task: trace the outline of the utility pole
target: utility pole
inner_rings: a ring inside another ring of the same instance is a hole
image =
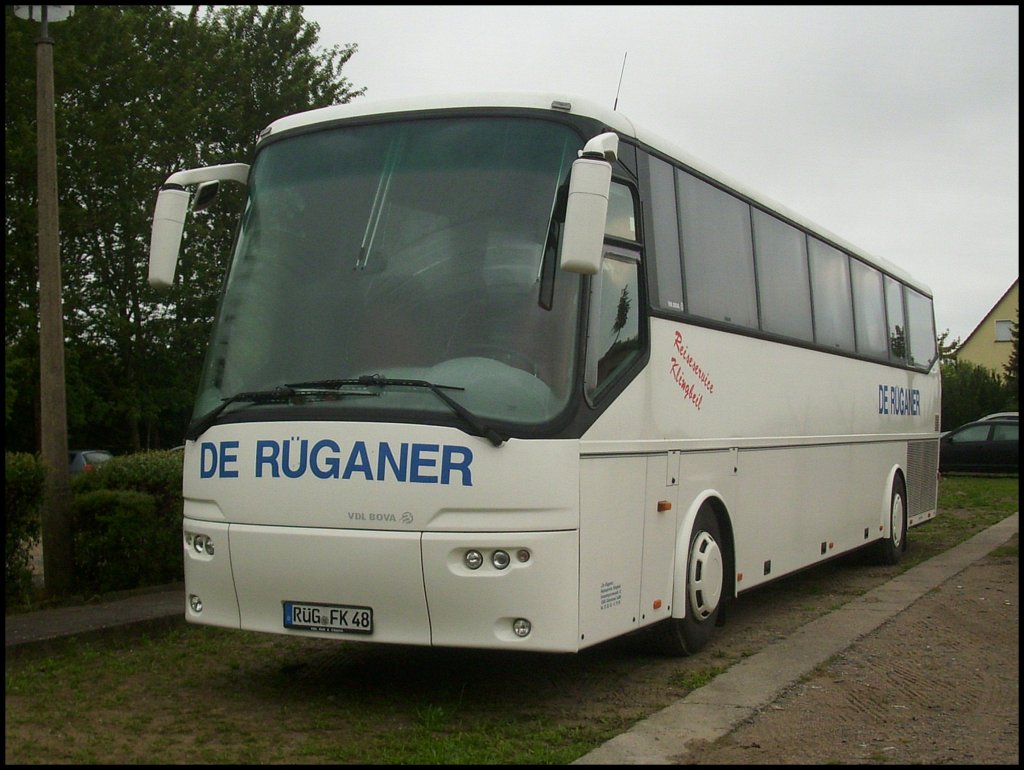
[[[64,20],[73,13],[73,6],[14,6],[17,17],[40,21],[40,35],[36,44],[37,80],[37,137],[40,358],[41,457],[46,471],[46,479],[41,520],[42,532],[44,585],[51,596],[65,596],[71,592],[73,575],[72,552],[73,536],[70,519],[70,486],[67,431],[61,270],[60,265],[58,203],[53,72],[53,42],[48,33],[48,23]]]

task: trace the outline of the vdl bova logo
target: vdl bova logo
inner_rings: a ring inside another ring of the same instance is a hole
[[[403,442],[395,446],[383,440],[371,450],[364,441],[355,441],[346,452],[336,441],[325,438],[312,443],[307,439],[295,437],[285,440],[257,440],[250,460],[254,478],[308,478],[349,480],[355,478],[370,481],[393,481],[404,483],[472,486],[473,451],[467,446]],[[200,443],[199,478],[239,478],[239,470],[246,458],[240,451],[240,441],[222,441]]]

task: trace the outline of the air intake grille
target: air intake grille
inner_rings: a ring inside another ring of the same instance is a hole
[[[907,456],[907,486],[909,515],[912,517],[936,509],[937,500],[938,441],[935,440],[909,441]]]

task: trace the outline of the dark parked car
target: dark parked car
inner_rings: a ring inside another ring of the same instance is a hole
[[[109,452],[105,450],[75,450],[69,452],[69,466],[70,474],[74,475],[85,472],[93,472],[98,466],[111,459],[113,455]]]
[[[1019,473],[1019,423],[1018,419],[990,418],[966,424],[944,435],[940,441],[939,472],[998,473]]]

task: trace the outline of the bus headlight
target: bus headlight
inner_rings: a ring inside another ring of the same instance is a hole
[[[503,570],[509,566],[510,560],[509,554],[503,550],[495,550],[491,556],[491,560],[494,567],[499,570]]]
[[[518,618],[514,620],[512,625],[513,631],[519,638],[524,638],[530,634],[532,629],[532,625],[529,620],[522,618]]]
[[[198,534],[191,537],[194,550],[198,553],[203,553],[204,551],[209,555],[213,555],[215,549],[211,538],[204,535]]]
[[[212,556],[215,552],[215,547],[211,537],[200,534],[194,534],[186,531],[185,535],[186,545],[191,546],[194,551],[198,554],[206,554]]]
[[[464,562],[467,568],[471,570],[476,570],[483,564],[483,556],[478,550],[468,550],[464,556]]]

